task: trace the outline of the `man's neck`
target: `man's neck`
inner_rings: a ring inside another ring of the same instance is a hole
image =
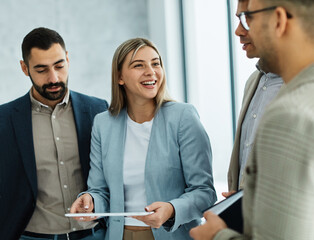
[[[312,56],[308,56],[308,54],[306,54],[301,58],[298,57],[294,58],[291,57],[291,58],[285,60],[285,63],[281,68],[280,74],[283,79],[285,83],[289,83],[294,78],[302,71],[311,65],[314,64],[314,50]]]
[[[266,64],[265,65],[263,61],[261,58],[258,62],[258,66],[259,70],[267,74],[267,73],[271,72],[270,71]]]
[[[314,44],[313,40],[308,37],[301,29],[297,29],[297,33],[291,34],[290,39],[282,43],[279,59],[279,67],[280,75],[283,79],[285,83],[288,83],[302,71],[309,66],[314,63]]]

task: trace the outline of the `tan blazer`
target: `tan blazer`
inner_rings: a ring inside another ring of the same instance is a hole
[[[262,75],[257,69],[255,72],[253,72],[247,81],[245,87],[244,94],[242,102],[242,106],[240,112],[237,127],[235,139],[231,157],[229,166],[228,175],[228,185],[229,191],[234,190],[236,191],[238,188],[239,174],[240,170],[239,161],[240,139],[242,126],[243,121],[250,103],[254,95],[259,82]],[[243,177],[239,188],[243,188],[243,181]]]
[[[222,230],[213,239],[247,239],[276,240],[280,239],[307,240],[314,239],[314,139],[314,64],[301,72],[290,82],[282,87],[274,101],[268,106],[258,128],[254,145],[248,161],[244,191],[243,204],[244,230],[245,235],[241,235],[229,229]]]

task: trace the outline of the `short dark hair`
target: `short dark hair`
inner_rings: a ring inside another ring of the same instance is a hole
[[[55,31],[47,28],[41,27],[34,29],[25,36],[22,43],[22,57],[27,66],[30,55],[31,49],[34,48],[38,48],[44,50],[48,50],[51,46],[51,45],[56,43],[61,45],[61,46],[66,52],[66,49],[64,41],[60,35]]]
[[[314,1],[312,0],[262,0],[265,2],[269,4],[269,5],[280,6],[284,7],[289,11],[291,11],[290,14],[295,15],[301,20],[303,29],[312,40],[314,37],[314,20],[313,16],[314,8]]]

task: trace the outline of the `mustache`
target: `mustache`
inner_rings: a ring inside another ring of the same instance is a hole
[[[251,39],[247,37],[242,37],[242,35],[240,38],[240,42],[251,42]]]
[[[51,87],[60,87],[65,88],[65,84],[62,82],[56,82],[58,83],[54,83],[44,84],[42,87],[42,88],[44,91],[48,88]]]

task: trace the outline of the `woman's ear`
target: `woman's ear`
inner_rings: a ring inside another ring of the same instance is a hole
[[[119,78],[118,76],[119,79],[118,84],[120,85],[124,85],[125,84],[123,80],[122,74],[123,73],[119,72]]]

